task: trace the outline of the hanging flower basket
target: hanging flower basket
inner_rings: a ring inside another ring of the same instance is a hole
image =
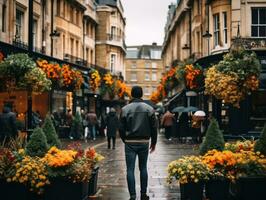
[[[206,94],[212,95],[219,99],[223,100],[226,104],[227,103],[234,105],[232,106],[239,107],[239,102],[245,99],[247,95],[254,91],[258,89],[259,84],[260,64],[254,52],[251,54],[241,49],[239,50],[234,50],[224,56],[224,59],[214,66],[209,69],[206,74],[205,85],[205,90]]]

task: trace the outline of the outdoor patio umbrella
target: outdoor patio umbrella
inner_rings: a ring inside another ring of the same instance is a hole
[[[194,112],[200,110],[196,107],[192,106],[189,106],[183,109],[185,110],[182,112]]]
[[[184,106],[179,106],[175,108],[171,111],[174,113],[184,112],[185,108]]]

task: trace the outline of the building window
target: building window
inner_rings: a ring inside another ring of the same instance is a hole
[[[76,44],[76,57],[79,57],[79,41],[77,39]]]
[[[161,50],[151,50],[150,54],[151,52],[151,59],[161,59]]]
[[[33,45],[36,49],[37,45],[37,29],[38,31],[37,27],[38,28],[37,24],[37,20],[34,20],[33,23]]]
[[[145,81],[149,81],[150,80],[150,76],[149,72],[145,72]]]
[[[137,68],[137,64],[136,61],[132,61],[131,66],[131,68]]]
[[[254,37],[266,37],[266,7],[262,8],[252,8],[252,19],[251,32],[251,36]]]
[[[152,63],[152,68],[157,68],[157,63],[153,62]]]
[[[110,72],[113,73],[115,72],[116,56],[116,54],[111,54],[110,68]]]
[[[79,13],[80,13],[77,9],[76,14],[76,25],[80,26],[78,25],[80,25],[79,20]]]
[[[144,87],[144,95],[150,95],[150,88],[148,87]]]
[[[157,81],[157,74],[158,73],[154,72],[152,74],[152,81]]]
[[[227,13],[225,12],[223,12],[223,30],[224,40],[224,44],[227,44],[228,40],[227,29],[228,28],[227,25]]]
[[[56,12],[59,17],[60,15],[60,11],[61,5],[60,7],[61,1],[62,0],[57,0],[57,5],[56,3],[57,8],[56,6]]]
[[[21,41],[22,41],[23,35],[22,37],[23,29],[23,23],[24,13],[20,10],[16,9],[16,15],[15,30],[15,39]]]
[[[91,48],[90,53],[90,61],[93,65],[94,63],[94,52]]]
[[[145,68],[150,68],[150,63],[149,62],[145,62]]]
[[[74,16],[75,12],[74,14],[74,9],[71,5],[70,10],[70,22],[74,23]]]
[[[130,81],[133,81],[131,82],[135,81],[134,82],[137,81],[137,73],[135,72],[131,72],[131,77]]]
[[[74,56],[74,39],[72,38],[70,38],[70,47],[71,55]]]
[[[2,5],[2,32],[5,32],[6,30],[6,5],[4,5],[6,4]]]
[[[216,14],[213,16],[214,20],[214,45],[215,47],[219,45],[219,31],[220,33],[219,25],[220,23],[219,14]]]
[[[116,27],[115,26],[111,26],[111,29],[110,40],[114,40],[115,38],[115,37],[116,33],[115,35]]]
[[[62,38],[63,42],[63,55],[65,55],[65,36],[64,34]]]

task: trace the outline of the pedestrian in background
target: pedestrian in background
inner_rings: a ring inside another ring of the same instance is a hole
[[[91,135],[91,139],[96,140],[96,127],[98,123],[97,116],[94,112],[91,112],[87,114],[88,120],[88,125],[89,131]]]
[[[4,106],[2,114],[0,114],[0,142],[2,143],[3,141],[7,142],[11,139],[16,137],[18,133],[17,127],[16,124],[16,117],[15,113],[11,112],[11,110],[8,106]]]
[[[71,135],[71,127],[73,122],[73,118],[72,111],[71,109],[68,109],[65,117],[65,123],[68,128],[67,129],[67,133],[68,131],[67,135],[68,134],[70,139],[74,139],[74,137],[75,136]]]
[[[141,187],[141,200],[147,200],[150,198],[147,194],[148,179],[147,164],[149,149],[150,147],[150,152],[154,152],[157,140],[157,131],[155,115],[154,109],[149,105],[143,102],[142,97],[143,93],[142,88],[138,86],[134,86],[131,91],[132,101],[127,105],[122,108],[120,120],[120,134],[121,138],[125,144],[125,155],[127,170],[127,178],[128,188],[130,196],[130,200],[136,200],[135,176],[134,172],[135,168],[136,156],[138,156],[139,164]],[[149,147],[149,141],[151,137],[151,144]]]
[[[162,125],[165,129],[165,135],[166,139],[171,140],[172,134],[172,128],[174,124],[174,114],[172,114],[168,109],[167,112],[163,115],[161,123]]]
[[[108,145],[108,149],[110,149],[111,147],[111,141],[112,139],[112,149],[115,149],[116,137],[117,132],[119,127],[119,120],[116,114],[116,110],[113,108],[111,108],[109,113],[108,114],[106,119],[107,135]]]

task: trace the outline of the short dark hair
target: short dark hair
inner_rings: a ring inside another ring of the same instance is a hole
[[[141,87],[139,86],[133,86],[131,92],[131,96],[134,98],[141,98],[143,95],[143,91]]]

